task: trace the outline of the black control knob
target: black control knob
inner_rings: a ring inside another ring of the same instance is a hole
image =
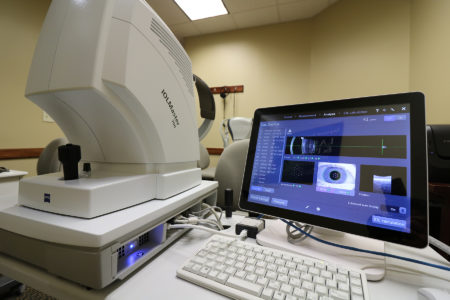
[[[81,158],[81,149],[79,145],[67,144],[58,147],[58,158],[63,165],[64,180],[71,180],[79,178],[78,171],[78,163]]]
[[[225,189],[224,199],[225,205],[226,218],[228,218],[232,217],[233,201],[233,190],[229,188]]]

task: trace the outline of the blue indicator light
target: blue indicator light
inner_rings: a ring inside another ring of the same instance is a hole
[[[134,244],[130,244],[129,247],[131,249],[133,249],[134,248]]]

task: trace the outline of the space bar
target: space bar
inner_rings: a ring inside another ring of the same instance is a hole
[[[236,277],[230,276],[227,281],[226,285],[244,292],[258,296],[260,295],[262,290],[262,286],[259,285]]]

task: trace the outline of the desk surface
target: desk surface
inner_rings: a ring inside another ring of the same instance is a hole
[[[197,286],[176,277],[176,270],[182,263],[194,254],[211,234],[202,231],[194,230],[189,232],[160,255],[139,269],[125,280],[116,282],[102,290],[88,290],[78,285],[52,275],[32,266],[0,254],[0,272],[25,284],[57,298],[66,299],[175,299],[183,297],[201,299],[226,299],[220,295]],[[417,289],[424,285],[422,279],[426,279],[427,275],[418,275],[419,279],[410,279],[399,271],[388,268],[386,278],[379,282],[369,282],[368,286],[371,299],[388,299],[405,300],[418,299]],[[410,284],[403,283],[410,282]]]
[[[15,170],[10,170],[6,172],[1,172],[0,175],[0,180],[4,178],[15,177],[19,177],[19,178],[24,176],[28,174],[28,172]]]

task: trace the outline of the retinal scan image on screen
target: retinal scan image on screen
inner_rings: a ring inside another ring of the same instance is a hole
[[[259,128],[249,192],[248,201],[300,212],[409,233],[411,229],[410,219],[411,207],[410,148],[410,109],[409,104],[380,107],[361,107],[356,110],[346,109],[271,116],[269,120],[261,120]]]

